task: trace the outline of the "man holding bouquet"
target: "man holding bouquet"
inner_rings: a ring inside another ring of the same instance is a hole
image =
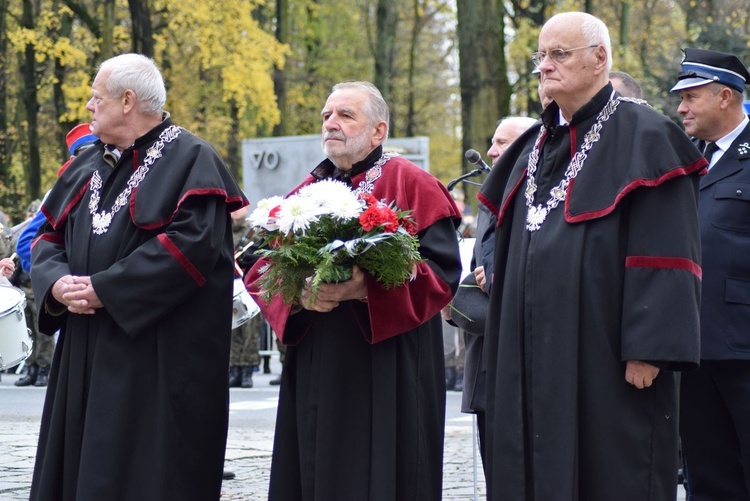
[[[441,500],[445,394],[440,309],[450,301],[457,286],[461,269],[455,230],[462,217],[444,187],[437,179],[400,156],[382,150],[388,133],[389,109],[378,89],[368,82],[348,82],[335,85],[322,112],[322,148],[327,156],[290,195],[316,183],[336,180],[346,184],[373,208],[376,202],[410,212],[409,233],[418,236],[420,260],[408,268],[405,281],[394,286],[382,284],[377,270],[354,265],[350,279],[336,283],[315,283],[312,269],[306,286],[292,299],[281,294],[270,295],[268,276],[273,276],[274,261],[267,257],[256,262],[245,281],[280,340],[288,346],[281,386],[269,494],[270,501],[327,500]]]

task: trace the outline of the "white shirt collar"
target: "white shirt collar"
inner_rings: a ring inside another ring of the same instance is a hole
[[[750,122],[750,120],[747,115],[744,115],[743,119],[738,126],[725,136],[716,141],[717,149],[713,155],[708,169],[712,168],[729,148]]]

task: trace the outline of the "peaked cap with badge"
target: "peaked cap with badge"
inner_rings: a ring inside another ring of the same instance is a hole
[[[744,86],[750,82],[750,73],[738,57],[732,54],[711,50],[685,48],[677,83],[670,92],[676,92],[695,87],[706,85],[714,82],[723,84],[740,92],[744,92]]]

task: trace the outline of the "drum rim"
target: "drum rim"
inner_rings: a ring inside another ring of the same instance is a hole
[[[4,310],[0,311],[0,317],[2,317],[9,313],[13,311],[26,300],[26,296],[23,290],[19,288],[12,285],[4,285],[0,284],[0,287],[12,289],[18,292],[20,297],[20,301],[15,303],[10,307]]]

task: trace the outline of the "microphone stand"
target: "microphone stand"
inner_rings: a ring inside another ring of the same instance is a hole
[[[460,182],[462,181],[479,186],[481,186],[481,184],[473,182],[468,181],[464,181],[465,179],[479,175],[487,171],[481,167],[480,167],[462,175],[455,179],[451,181],[446,185],[446,190],[450,191]]]

